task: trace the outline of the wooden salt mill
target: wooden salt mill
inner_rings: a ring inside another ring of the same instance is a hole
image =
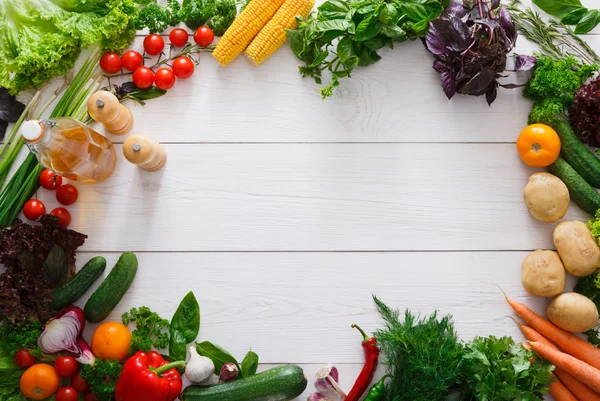
[[[157,171],[165,166],[167,157],[165,149],[160,143],[156,142],[141,134],[135,134],[128,137],[125,141],[123,147],[123,152],[126,159],[130,162],[148,171]]]
[[[98,91],[91,95],[88,101],[88,112],[94,120],[101,123],[105,128],[109,132],[116,135],[123,135],[131,130],[134,122],[132,113],[128,108],[121,104],[115,95],[107,91]]]

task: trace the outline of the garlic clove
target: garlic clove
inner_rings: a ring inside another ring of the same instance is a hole
[[[333,397],[338,397],[345,398],[347,394],[341,387],[338,382],[339,380],[339,372],[337,368],[330,364],[323,367],[317,371],[314,384],[316,389],[323,395]]]

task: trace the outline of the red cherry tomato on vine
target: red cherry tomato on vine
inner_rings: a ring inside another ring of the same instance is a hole
[[[39,181],[41,186],[48,190],[55,190],[62,185],[62,177],[57,175],[51,170],[45,169],[40,175]]]
[[[122,65],[126,70],[131,71],[135,71],[139,67],[143,65],[143,56],[138,52],[134,50],[128,50],[121,56]]]
[[[189,36],[188,32],[181,28],[174,28],[169,34],[169,39],[172,45],[176,47],[181,47],[185,46],[188,42]]]
[[[150,34],[144,39],[143,44],[144,50],[150,55],[157,55],[161,53],[164,49],[165,43],[163,39],[160,35],[156,34]]]
[[[15,358],[15,364],[16,364],[21,367],[26,368],[27,368],[35,364],[36,360],[30,353],[28,350],[21,350],[16,353]]]
[[[36,220],[47,212],[44,204],[39,200],[35,199],[31,199],[25,203],[23,208],[23,212],[26,218],[30,220]]]
[[[145,66],[141,66],[136,69],[133,74],[132,78],[133,82],[137,87],[141,89],[145,89],[151,87],[154,82],[155,76],[154,72],[149,68]]]
[[[84,401],[99,401],[99,400],[96,396],[91,393],[91,391],[89,391],[85,393],[84,397]]]
[[[100,66],[103,71],[108,74],[114,74],[118,73],[121,69],[122,65],[121,59],[117,53],[111,52],[107,52],[102,55],[100,62]]]
[[[56,360],[54,364],[54,368],[58,376],[65,378],[73,377],[77,373],[79,368],[79,364],[74,357],[70,356],[59,356]]]
[[[77,392],[82,393],[86,392],[90,389],[88,381],[82,378],[79,372],[78,373],[74,375],[71,379],[71,383],[70,384]]]
[[[194,41],[200,46],[204,47],[208,46],[212,44],[215,36],[213,31],[207,26],[201,26],[195,31],[194,36]]]
[[[50,213],[50,214],[55,216],[59,218],[58,225],[63,227],[67,227],[70,225],[71,221],[71,216],[70,212],[66,209],[61,207],[53,209]]]
[[[80,398],[79,397],[75,389],[72,387],[66,386],[68,387],[63,387],[58,390],[55,395],[56,401],[76,401]]]
[[[70,205],[74,203],[78,198],[78,191],[72,184],[67,184],[62,186],[58,189],[56,193],[56,197],[57,201],[63,205]]]
[[[193,73],[195,69],[195,65],[193,61],[189,58],[184,56],[182,56],[175,59],[172,64],[172,70],[176,77],[182,79],[186,79],[190,77]]]
[[[167,90],[173,87],[175,83],[175,77],[174,72],[167,68],[161,68],[156,71],[155,78],[155,84],[158,88],[163,90]]]

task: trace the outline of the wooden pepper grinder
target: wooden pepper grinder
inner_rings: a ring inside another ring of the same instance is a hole
[[[107,91],[98,91],[91,95],[88,101],[88,112],[94,120],[101,123],[105,128],[109,132],[116,135],[123,135],[131,130],[134,122],[132,113],[128,108],[121,104],[115,95]]]
[[[128,137],[125,141],[123,147],[123,152],[126,159],[130,162],[148,171],[157,171],[165,166],[167,157],[165,149],[160,143],[156,142],[141,134],[135,134]]]

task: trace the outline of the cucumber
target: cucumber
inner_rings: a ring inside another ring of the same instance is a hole
[[[124,252],[121,256],[109,274],[85,304],[84,311],[86,319],[90,322],[97,323],[106,319],[118,304],[129,288],[136,274],[138,266],[138,260],[134,253],[130,252]]]
[[[597,210],[600,209],[600,194],[589,184],[584,180],[580,174],[564,160],[559,157],[549,168],[550,172],[562,180],[568,188],[571,199],[584,211],[594,216]]]
[[[551,124],[558,134],[561,141],[561,155],[566,162],[589,184],[593,187],[600,188],[600,159],[582,143],[568,123],[562,120],[557,120]]]
[[[106,259],[100,256],[98,256],[89,260],[73,278],[56,290],[54,297],[51,304],[51,308],[55,310],[59,310],[71,305],[81,297],[103,273],[106,267]]]
[[[289,401],[301,395],[307,387],[307,380],[302,369],[296,365],[283,365],[249,377],[208,387],[198,386],[188,386],[184,391],[180,399],[183,401]]]

